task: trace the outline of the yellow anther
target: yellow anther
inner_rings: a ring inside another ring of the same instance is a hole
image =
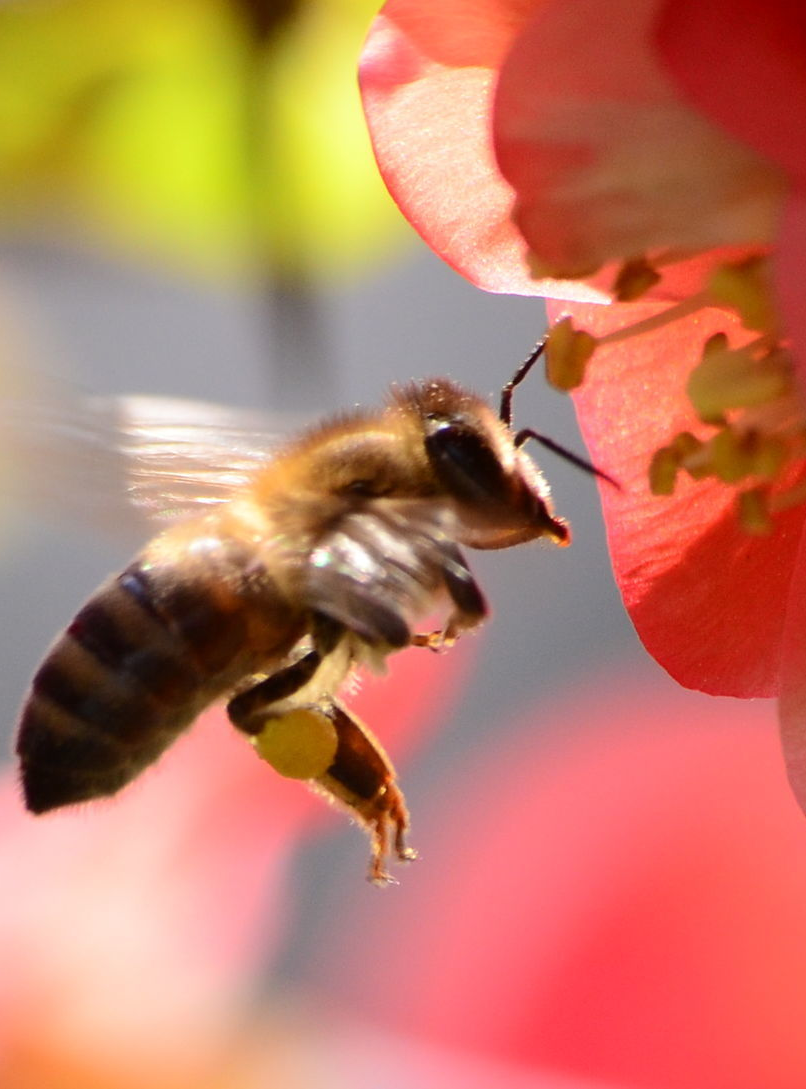
[[[703,443],[690,432],[680,432],[673,440],[671,445],[676,453],[681,464],[684,464],[686,459],[699,452],[703,447]]]
[[[566,279],[573,280],[589,278],[599,271],[601,265],[588,263],[575,266],[568,265],[564,266],[551,266],[530,250],[526,255],[525,259],[529,274],[534,279]]]
[[[738,312],[743,325],[748,329],[775,334],[777,327],[776,314],[769,283],[769,265],[767,259],[761,256],[755,256],[738,263],[724,265],[716,269],[709,282],[709,291],[716,304],[730,307]]]
[[[718,423],[723,421],[725,412],[731,409],[752,407],[768,403],[787,394],[792,386],[791,368],[784,352],[774,352],[758,359],[749,350],[724,348],[714,337],[706,344],[702,360],[692,372],[687,383],[687,393],[699,417],[705,422]]]
[[[613,289],[613,293],[617,301],[624,302],[634,301],[643,295],[660,281],[661,277],[660,273],[648,263],[645,257],[639,257],[627,261],[620,267]]]
[[[705,342],[701,357],[704,360],[710,356],[723,352],[729,349],[729,343],[727,335],[723,332],[718,332],[710,336]]]
[[[725,425],[706,445],[707,463],[711,472],[726,483],[735,483],[749,476],[756,476],[771,480],[776,476],[787,459],[787,447],[784,441],[774,436],[766,436],[754,431],[742,433]]]
[[[649,480],[650,490],[653,495],[660,496],[673,494],[680,465],[679,457],[671,445],[657,450],[652,458],[649,469]]]
[[[268,718],[262,732],[251,739],[258,754],[283,776],[296,779],[313,779],[321,777],[334,762],[338,741],[336,729],[324,709],[316,707],[299,707],[273,718]]]
[[[742,492],[738,497],[738,503],[739,521],[742,527],[747,533],[755,535],[766,535],[772,531],[773,525],[769,510],[769,494],[767,488],[759,487]]]
[[[699,456],[706,446],[690,432],[682,432],[675,436],[670,444],[656,451],[650,464],[649,473],[650,491],[655,495],[669,495],[673,493],[679,468],[683,468],[696,480],[713,472],[707,463],[703,466],[703,459]]]
[[[658,307],[631,324],[620,322],[597,338],[587,331],[575,329],[569,317],[554,324],[546,340],[546,379],[555,388],[567,392],[583,384],[587,365],[597,348],[613,346],[636,337],[645,337],[673,324],[693,319],[704,309],[717,306],[738,316],[744,328],[759,333],[735,348],[724,331],[705,338],[699,363],[690,373],[686,388],[689,401],[702,425],[700,437],[688,431],[680,432],[654,453],[648,470],[649,488],[654,496],[673,495],[681,469],[695,482],[711,477],[737,491],[738,517],[747,533],[764,534],[772,530],[772,513],[783,504],[806,503],[806,473],[801,486],[782,493],[782,476],[806,455],[806,426],[790,353],[777,341],[777,323],[771,288],[769,258],[758,255],[716,268],[705,287],[676,303]],[[680,259],[667,251],[650,262],[644,254],[623,260],[611,288],[616,301],[626,304],[642,298],[662,280],[663,267]],[[528,255],[533,277],[584,278],[598,269],[550,268],[534,254]]]
[[[584,378],[586,364],[594,352],[597,344],[596,338],[584,331],[574,329],[570,317],[565,317],[550,328],[546,343],[546,375],[548,382],[558,390],[569,391],[581,385]]]
[[[676,436],[671,444],[677,455],[679,465],[685,469],[689,476],[696,480],[705,479],[712,471],[704,452],[707,448],[704,443],[689,432],[681,432]]]
[[[736,434],[730,427],[725,426],[707,444],[711,469],[714,475],[726,483],[736,483],[752,473],[752,461],[742,437]]]
[[[787,459],[788,453],[787,445],[782,439],[772,436],[765,436],[753,431],[745,436],[744,445],[750,464],[750,474],[756,476],[771,480],[777,476]]]

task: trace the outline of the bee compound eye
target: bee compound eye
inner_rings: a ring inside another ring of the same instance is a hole
[[[425,440],[426,449],[433,468],[447,490],[460,500],[475,502],[501,498],[506,486],[505,474],[499,459],[483,434],[469,424],[454,419],[437,417],[432,421],[435,426],[427,432]]]

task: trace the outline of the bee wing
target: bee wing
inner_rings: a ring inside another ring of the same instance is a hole
[[[410,621],[430,605],[436,591],[442,588],[445,573],[464,566],[455,542],[454,517],[444,504],[433,501],[405,501],[379,500],[372,506],[344,517],[335,529],[324,537],[310,556],[306,576],[306,590],[310,607],[340,622],[372,644],[387,644],[393,647],[405,646],[410,640]]]
[[[203,510],[228,499],[272,454],[282,440],[277,437],[279,418],[203,402],[151,396],[83,397],[60,388],[58,397],[49,389],[47,398],[6,398],[0,404],[1,450],[15,470],[0,476],[0,487],[14,498],[104,528],[128,528],[132,523],[132,507],[153,518],[174,518]]]
[[[124,461],[128,494],[131,501],[156,517],[176,517],[226,501],[234,491],[246,484],[252,474],[269,460],[281,440],[276,436],[277,422],[259,414],[207,403],[140,395],[98,400],[91,406],[99,416],[115,418],[119,454]]]

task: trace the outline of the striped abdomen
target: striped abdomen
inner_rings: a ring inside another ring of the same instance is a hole
[[[210,702],[223,695],[255,667],[255,638],[254,608],[231,587],[207,576],[181,577],[181,566],[135,563],[122,574],[100,588],[56,643],[35,676],[22,714],[17,741],[26,804],[34,813],[115,792],[155,760]],[[275,645],[284,633],[273,631]]]

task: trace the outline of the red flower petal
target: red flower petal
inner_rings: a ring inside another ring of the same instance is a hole
[[[494,124],[496,152],[500,168],[517,193],[516,221],[533,251],[547,266],[573,275],[631,255],[669,249],[699,251],[719,246],[768,242],[772,232],[771,209],[777,189],[768,194],[765,183],[771,168],[687,105],[655,56],[652,30],[659,0],[580,0],[571,6],[564,0],[550,0],[536,8],[535,16],[519,33],[502,66],[496,97]]]
[[[743,141],[784,167],[791,175],[806,182],[806,142],[803,137],[806,114],[806,9],[800,0],[766,0],[762,5],[755,0],[675,0],[664,4],[657,26],[657,46],[674,79],[699,109]]]
[[[778,690],[783,621],[806,511],[798,506],[777,517],[775,533],[765,537],[751,537],[737,524],[734,490],[711,479],[694,483],[681,477],[673,497],[652,497],[646,473],[653,453],[682,430],[702,431],[684,392],[687,374],[699,358],[705,338],[721,329],[739,344],[748,336],[726,312],[709,310],[653,333],[598,348],[584,385],[574,395],[581,427],[593,461],[621,482],[622,490],[602,488],[602,498],[614,571],[628,611],[646,648],[681,684],[711,693],[741,696],[774,695]],[[599,336],[657,312],[655,305],[595,306],[549,304],[552,317],[570,310],[579,326]]]
[[[806,813],[806,538],[803,539],[795,565],[785,623],[782,659],[779,710],[783,750],[790,782],[799,803]]]
[[[468,279],[490,291],[524,294],[552,294],[565,298],[593,299],[601,297],[585,285],[531,280],[525,262],[526,246],[510,219],[514,195],[494,164],[490,124],[492,90],[500,58],[533,4],[519,0],[479,3],[474,0],[455,0],[447,4],[425,5],[405,0],[390,0],[372,27],[362,55],[360,73],[364,107],[381,173],[396,203],[430,247]]]
[[[806,141],[802,138],[806,119],[806,8],[797,0],[775,0],[761,5],[752,0],[700,0],[685,2],[666,3],[657,30],[658,48],[673,78],[697,107],[731,133],[784,168],[795,182],[779,226],[776,254],[776,288],[784,329],[791,340],[802,372],[806,366],[806,314],[801,283],[806,247],[806,193]],[[712,58],[703,65],[702,57]],[[806,374],[801,377],[806,389]]]
[[[798,187],[791,192],[785,205],[774,263],[775,292],[786,334],[791,342],[802,390],[806,391],[806,303],[803,290],[803,270],[806,265],[806,190]]]
[[[458,1051],[521,1064],[539,1078],[542,1071],[593,1079],[594,1084],[670,1089],[794,1089],[806,1081],[806,1047],[801,1012],[806,1004],[806,864],[803,825],[784,783],[769,707],[704,700],[663,684],[638,691],[627,677],[598,685],[588,697],[539,710],[515,735],[501,736],[463,770],[420,821],[428,853],[428,869],[381,903],[353,903],[327,978],[342,1010],[346,1000],[369,1019]],[[548,747],[537,726],[562,722],[562,739]]]

